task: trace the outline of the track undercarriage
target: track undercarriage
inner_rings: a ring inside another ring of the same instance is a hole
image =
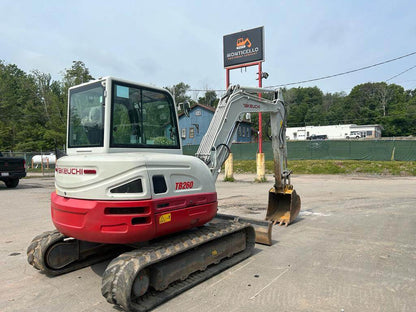
[[[27,250],[28,261],[30,265],[49,276],[55,276],[67,273],[115,257],[124,251],[131,249],[127,246],[121,245],[113,245],[87,242],[67,237],[56,230],[42,233],[33,239]]]
[[[46,232],[34,238],[27,251],[29,264],[48,275],[54,276],[72,271],[108,259],[116,257],[108,266],[103,275],[101,292],[108,302],[118,306],[127,311],[147,311],[250,256],[254,247],[256,237],[254,228],[247,223],[237,221],[224,218],[215,218],[206,225],[153,241],[138,248],[131,246],[90,243],[66,237],[57,231]]]

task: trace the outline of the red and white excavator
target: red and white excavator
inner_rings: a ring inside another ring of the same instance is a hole
[[[183,155],[179,133],[177,111],[171,94],[164,89],[109,77],[69,88],[67,143],[67,155],[57,160],[55,176],[56,192],[51,194],[51,214],[56,230],[43,233],[33,239],[27,251],[29,264],[48,275],[60,275],[115,256],[104,272],[102,283],[102,294],[109,302],[129,311],[147,311],[198,283],[250,256],[255,242],[271,244],[271,224],[278,222],[287,225],[295,219],[300,209],[300,199],[290,183],[290,172],[286,168],[286,153],[285,130],[286,110],[278,90],[270,90],[232,86],[221,99],[208,129],[195,156]],[[275,164],[275,185],[269,192],[269,203],[266,218],[270,221],[258,221],[217,214],[217,197],[215,182],[223,163],[228,156],[232,139],[242,116],[250,112],[269,112],[271,116],[272,144]],[[259,92],[274,93],[274,100],[257,97]]]

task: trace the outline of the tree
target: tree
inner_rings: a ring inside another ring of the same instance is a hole
[[[45,126],[45,130],[43,134],[43,138],[46,144],[48,149],[55,149],[55,150],[65,144],[66,122],[66,98],[62,95],[67,93],[63,91],[60,83],[56,81],[52,81],[50,74],[45,74],[36,70],[32,72],[32,74],[36,82],[38,95],[41,101],[44,112],[44,116],[46,117]]]
[[[198,98],[198,102],[207,106],[216,107],[218,104],[219,100],[215,91],[209,90],[208,89],[205,93],[204,97],[200,97]]]
[[[317,87],[312,87],[302,88],[293,88],[289,90],[284,90],[285,103],[286,103],[288,110],[288,126],[302,126],[314,124],[323,124],[325,120],[324,115],[322,103],[323,103],[323,94],[321,90]]]
[[[0,60],[0,149],[7,150],[32,151],[37,150],[51,150],[62,146],[65,142],[66,130],[67,90],[71,86],[93,79],[84,63],[79,61],[74,61],[72,67],[65,72],[62,82],[52,80],[51,75],[35,70],[29,75],[13,64],[6,64]]]
[[[71,67],[63,72],[62,79],[55,82],[49,74],[34,70],[29,75],[14,64],[10,64],[0,61],[0,150],[39,151],[51,150],[64,144],[66,135],[67,93],[69,87],[89,81],[93,78],[85,64],[81,61],[73,61]],[[405,90],[399,85],[382,82],[360,84],[354,87],[349,94],[341,93],[324,93],[317,87],[282,89],[288,114],[288,126],[323,125],[352,123],[359,124],[378,123],[384,127],[383,136],[403,136],[416,135],[416,90]],[[177,104],[186,101],[193,102],[188,94],[190,86],[181,82],[167,88],[174,96]],[[215,92],[207,90],[203,97],[199,97],[198,101],[202,104],[215,107],[219,101]],[[269,114],[262,114],[262,125],[265,141],[270,133],[270,125]],[[251,114],[253,130],[258,130],[258,114]]]
[[[70,87],[84,83],[94,79],[90,74],[89,70],[82,61],[74,61],[72,62],[72,66],[70,69],[66,69],[63,76],[63,86],[64,90],[68,90]]]
[[[351,121],[345,120],[344,111],[344,105],[345,99],[347,95],[344,91],[339,93],[333,93],[335,94],[328,93],[324,95],[323,100],[323,108],[325,116],[325,125],[332,125],[349,123]]]
[[[32,123],[31,118],[37,119],[36,109],[32,112],[26,109],[31,106],[36,107],[37,101],[36,90],[33,79],[23,71],[13,64],[6,64],[0,60],[0,149],[14,150],[18,142],[31,139],[20,135],[23,130],[28,130]]]
[[[186,102],[186,101],[193,102],[190,96],[189,96],[185,94],[189,91],[190,87],[189,85],[182,82],[181,82],[177,84],[172,86],[173,87],[165,87],[173,96],[176,104],[178,105],[179,103]]]

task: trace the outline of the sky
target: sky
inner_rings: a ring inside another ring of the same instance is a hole
[[[71,68],[72,61],[83,61],[93,77],[112,76],[162,87],[184,82],[192,88],[192,97],[203,96],[205,90],[225,90],[225,71],[223,61],[223,36],[243,30],[264,26],[265,48],[265,59],[262,70],[269,74],[268,80],[263,80],[263,87],[269,87],[331,75],[375,64],[416,52],[416,1],[336,1],[302,1],[256,0],[167,1],[47,0],[39,1],[15,0],[0,0],[0,59],[7,64],[15,64],[26,72],[36,70],[51,74],[55,80],[60,80],[65,69]],[[338,77],[290,86],[295,87],[318,86],[324,93],[349,92],[356,84],[384,81],[416,65],[416,54],[408,57],[369,69]],[[246,86],[257,86],[257,67],[231,70],[231,83]],[[416,68],[388,81],[410,89],[416,89]]]

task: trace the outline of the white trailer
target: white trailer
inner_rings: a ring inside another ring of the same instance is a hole
[[[379,125],[365,125],[346,124],[342,125],[316,126],[294,127],[287,127],[286,132],[287,139],[292,140],[306,140],[309,138],[316,136],[321,136],[326,135],[328,139],[342,139],[365,138],[363,137],[372,138],[377,138],[381,137],[381,131],[383,128]]]
[[[286,129],[286,134],[290,140],[305,140],[312,136],[317,136],[326,135],[330,139],[344,139],[350,135],[350,129],[351,125],[333,125],[329,126],[317,126],[295,127],[290,127]]]

